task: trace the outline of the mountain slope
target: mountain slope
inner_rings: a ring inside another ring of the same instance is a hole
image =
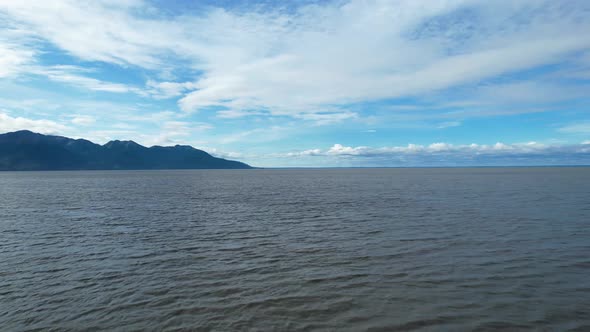
[[[44,135],[24,130],[0,135],[0,170],[8,171],[29,170],[119,170],[142,169],[246,169],[251,167],[244,163],[214,157],[203,151],[189,146],[182,146],[166,147],[156,146],[148,148],[131,141],[112,141],[102,146],[83,139],[74,139],[58,136]]]

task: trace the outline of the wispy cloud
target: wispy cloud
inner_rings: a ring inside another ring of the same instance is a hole
[[[33,119],[16,116],[12,116],[0,110],[0,132],[4,133],[21,130],[29,130],[46,134],[53,134],[62,133],[68,130],[68,127],[54,121],[43,119]]]
[[[92,116],[88,115],[74,115],[71,120],[72,123],[76,125],[87,126],[94,124],[96,122],[96,118]]]
[[[470,165],[503,164],[507,165],[530,164],[590,164],[590,148],[587,144],[557,145],[550,145],[533,142],[508,144],[499,142],[491,145],[480,144],[458,145],[440,142],[427,145],[409,144],[405,146],[382,147],[376,148],[364,146],[353,147],[336,144],[327,149],[313,149],[283,154],[284,158],[319,158],[324,159],[328,158],[341,160],[335,164],[346,161],[351,165],[357,164],[366,165],[397,166],[435,165],[443,166],[456,165]]]
[[[584,19],[585,2],[519,1],[517,5],[506,2],[464,1],[340,1],[301,6],[292,11],[269,7],[264,10],[234,11],[219,8],[206,10],[198,15],[161,18],[149,14],[153,9],[150,4],[138,0],[117,2],[101,1],[85,3],[62,0],[49,2],[29,1],[3,1],[0,10],[10,17],[13,25],[29,30],[72,55],[87,61],[100,61],[155,70],[169,71],[177,63],[187,64],[199,73],[192,82],[167,82],[147,81],[146,93],[161,98],[180,97],[179,106],[187,112],[215,106],[238,112],[265,110],[272,115],[288,115],[306,118],[316,112],[320,122],[352,116],[341,112],[327,120],[326,109],[347,103],[410,96],[444,89],[558,61],[561,57],[590,48],[590,40],[582,34],[572,32],[590,30],[590,22]],[[101,91],[134,92],[135,88],[59,72],[49,75],[52,79]],[[10,65],[15,57],[7,54],[6,63]],[[15,56],[26,60],[28,56]]]
[[[17,75],[26,70],[27,66],[33,64],[38,53],[34,46],[31,45],[33,41],[30,32],[17,26],[8,19],[3,17],[0,11],[0,23],[3,27],[0,31],[0,78],[12,77]]]
[[[185,91],[189,90],[193,90],[196,88],[196,84],[191,82],[159,82],[152,80],[148,80],[146,84],[146,90],[145,92],[155,98],[161,98],[163,99],[175,97],[182,95]]]
[[[46,76],[50,80],[63,83],[77,87],[90,90],[117,93],[129,93],[131,92],[140,94],[144,93],[142,89],[124,84],[109,82],[82,75],[81,73],[88,72],[88,70],[73,66],[62,66],[54,66],[46,68],[36,68],[30,71],[30,73]]]
[[[411,154],[437,154],[456,153],[479,154],[527,154],[542,153],[556,149],[563,149],[563,146],[554,146],[534,142],[510,144],[506,144],[499,142],[492,145],[468,144],[470,145],[456,145],[440,142],[427,145],[410,144],[406,146],[401,146],[374,148],[363,146],[356,147],[344,146],[340,144],[335,144],[330,148],[324,151],[317,149],[312,150],[314,155],[335,156],[357,156],[366,157],[382,155]],[[588,152],[587,147],[567,146],[570,151]]]
[[[586,134],[590,135],[590,122],[583,122],[581,123],[576,123],[565,126],[558,129],[560,132],[572,134]]]
[[[18,46],[7,44],[9,43],[2,43],[0,40],[0,78],[8,77],[13,76],[20,72],[24,66],[31,62],[32,62],[34,55],[33,51],[20,48]]]
[[[197,123],[181,121],[165,121],[158,130],[160,133],[145,138],[144,141],[147,145],[165,145],[186,144],[186,139],[194,134],[209,130],[213,128],[210,124],[204,123]]]

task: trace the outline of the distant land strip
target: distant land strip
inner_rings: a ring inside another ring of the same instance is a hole
[[[0,171],[72,170],[144,170],[167,169],[249,169],[253,167],[241,162],[214,157],[206,152],[186,145],[145,147],[133,141],[122,141],[116,140],[100,145],[84,139],[73,139],[61,136],[45,135],[25,130],[0,134]]]

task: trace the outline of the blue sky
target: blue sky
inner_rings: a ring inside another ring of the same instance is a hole
[[[43,133],[86,138],[101,144],[113,139],[131,139],[147,146],[189,144],[219,156],[238,159],[257,166],[392,166],[590,164],[590,1],[529,0],[509,1],[434,0],[380,1],[147,1],[137,0],[53,1],[0,0],[0,132],[27,129]]]

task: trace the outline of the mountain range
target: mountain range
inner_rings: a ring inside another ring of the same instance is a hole
[[[246,169],[253,168],[245,163],[214,157],[206,152],[186,145],[145,147],[135,142],[114,140],[102,145],[96,144],[87,140],[40,134],[25,130],[0,134],[0,171],[66,170],[133,170],[166,169]]]

